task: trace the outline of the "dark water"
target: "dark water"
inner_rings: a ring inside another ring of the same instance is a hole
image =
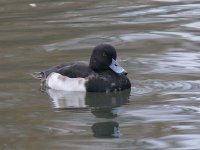
[[[87,0],[83,1],[63,0],[54,1],[48,0],[14,0],[10,1],[0,0],[0,84],[0,150],[7,150],[74,150],[79,149],[83,150],[122,149],[130,150],[135,149],[175,149],[179,150],[186,149],[200,149],[200,80],[199,76],[200,70],[200,54],[199,50],[200,32],[200,2],[196,0],[125,0],[121,1],[109,0]],[[102,94],[66,93],[50,90],[46,93],[39,91],[39,82],[31,78],[30,73],[41,70],[64,61],[88,60],[93,47],[100,43],[108,43],[113,45],[117,48],[119,61],[127,71],[132,84],[132,90],[114,94]]]

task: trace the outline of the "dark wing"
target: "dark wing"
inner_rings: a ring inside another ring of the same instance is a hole
[[[43,79],[47,78],[47,76],[53,72],[59,73],[65,76],[67,76],[71,78],[82,77],[87,77],[92,71],[88,66],[88,64],[84,62],[70,62],[68,63],[64,63],[50,68],[46,70],[40,72],[36,72],[32,74],[33,77],[39,79]]]
[[[59,69],[58,69],[57,73],[60,73],[62,75],[67,76],[71,78],[75,78],[79,77],[84,78],[88,76],[89,76],[89,75],[92,71],[87,64],[83,63],[77,63],[67,66],[65,66]]]

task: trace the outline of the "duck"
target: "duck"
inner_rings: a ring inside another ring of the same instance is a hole
[[[116,49],[112,45],[106,44],[100,44],[93,48],[89,62],[78,61],[72,62],[67,62],[54,66],[42,71],[33,73],[32,76],[35,78],[40,79],[45,86],[47,88],[64,91],[73,91],[94,92],[107,92],[120,91],[131,88],[131,83],[127,76],[127,71],[122,67],[120,65],[117,61],[117,56]]]

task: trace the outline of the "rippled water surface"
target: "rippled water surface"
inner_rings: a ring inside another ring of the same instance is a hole
[[[60,0],[56,1],[46,0],[14,0],[10,1],[0,0],[0,70],[0,150],[7,150],[74,150],[79,149],[83,150],[122,149],[132,150],[141,149],[200,149],[200,76],[200,43],[200,1],[196,0],[123,0],[119,1],[113,0]],[[49,90],[42,93],[39,88],[40,82],[31,78],[30,73],[48,68],[48,67],[65,61],[88,60],[93,47],[100,43],[108,43],[113,45],[117,48],[119,62],[127,71],[132,84],[131,91],[105,94],[100,93],[65,92]]]

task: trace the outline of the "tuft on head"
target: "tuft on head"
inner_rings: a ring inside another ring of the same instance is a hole
[[[114,47],[108,44],[99,44],[101,45],[97,45],[93,50],[92,55],[91,53],[90,63],[90,67],[95,70],[104,70],[108,69],[110,64],[112,63],[112,59],[116,60],[117,56],[116,51]]]

